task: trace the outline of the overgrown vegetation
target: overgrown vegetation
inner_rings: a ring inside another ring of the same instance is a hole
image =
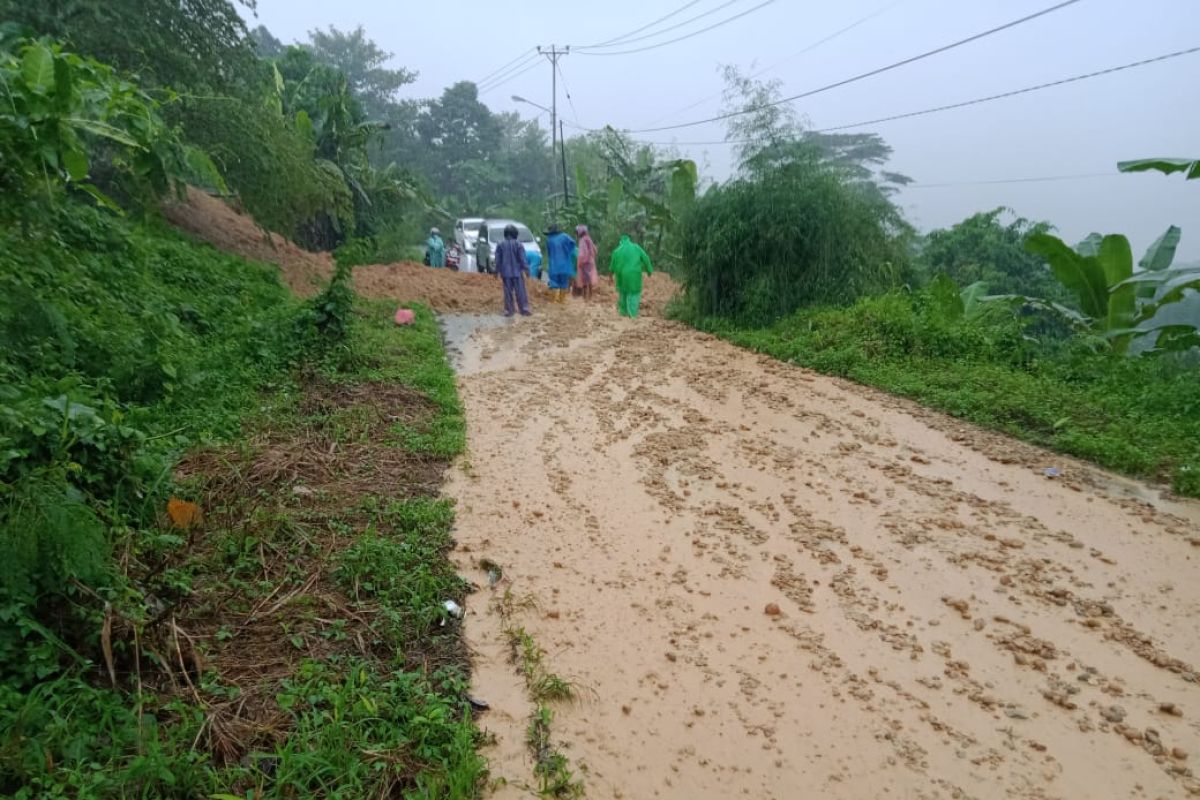
[[[683,267],[680,274],[692,312],[701,316],[721,316],[751,324],[766,324],[806,303],[846,302],[899,284],[906,255],[901,242],[891,235],[878,213],[877,198],[848,186],[839,175],[810,156],[789,163],[759,177],[746,177],[711,189],[697,201],[683,228]]]
[[[204,154],[183,144],[160,114],[173,95],[161,88],[152,96],[109,68],[46,41],[8,37],[0,50],[0,71],[10,100],[0,112],[0,220],[0,441],[0,793],[15,797],[120,797],[475,796],[484,772],[465,695],[467,664],[456,623],[441,606],[467,591],[447,559],[452,509],[436,497],[447,460],[463,446],[463,415],[431,313],[418,308],[416,325],[399,331],[379,306],[357,306],[345,263],[325,291],[303,306],[286,292],[275,272],[184,239],[154,218],[156,201],[202,172],[217,183],[221,176]]]

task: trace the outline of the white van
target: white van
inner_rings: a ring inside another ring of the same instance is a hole
[[[494,268],[491,263],[491,257],[496,247],[504,240],[504,228],[508,225],[514,225],[518,232],[518,241],[523,245],[529,262],[531,275],[536,278],[543,277],[543,257],[538,240],[526,225],[510,219],[488,219],[481,221],[477,229],[477,237],[486,230],[486,244],[485,261],[482,267],[476,266],[477,271],[491,272]],[[474,256],[478,250],[473,249],[469,251]]]

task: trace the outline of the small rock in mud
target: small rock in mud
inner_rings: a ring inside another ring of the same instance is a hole
[[[631,714],[632,709],[630,705],[626,704],[621,706],[621,710],[623,714],[627,715]]]
[[[546,613],[547,618],[552,619],[560,619],[561,615],[560,611],[556,610],[551,610]]]
[[[1171,751],[1171,755],[1173,759],[1180,760],[1187,760],[1188,756],[1188,752],[1182,748],[1178,747],[1174,747]]]
[[[1183,716],[1182,710],[1175,703],[1165,702],[1160,704],[1158,710],[1162,713],[1174,716]]]
[[[1107,721],[1111,723],[1121,723],[1124,719],[1126,715],[1126,711],[1120,706],[1116,705],[1105,707],[1101,712],[1101,716]]]
[[[677,662],[677,655],[673,652],[668,651],[665,655],[668,661],[673,662]]]
[[[764,612],[767,616],[774,617],[779,617],[782,613],[781,609],[777,603],[769,603],[764,607]]]

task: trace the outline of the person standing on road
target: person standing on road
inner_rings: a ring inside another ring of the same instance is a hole
[[[514,301],[523,317],[531,314],[524,278],[529,275],[529,267],[523,245],[518,240],[518,231],[515,225],[509,224],[504,228],[504,240],[497,245],[493,260],[497,275],[503,282],[505,317],[511,317],[514,313]]]
[[[569,236],[562,232],[557,224],[553,224],[547,232],[547,250],[549,285],[554,302],[563,303],[571,281],[575,274],[576,243]]]
[[[426,245],[426,263],[432,267],[441,268],[446,266],[446,248],[443,240],[437,227],[432,227]]]
[[[575,230],[578,237],[577,284],[585,301],[590,300],[598,279],[597,262],[598,250],[590,236],[587,225],[578,225]]]
[[[618,246],[612,253],[610,268],[618,294],[617,308],[621,316],[636,318],[638,314],[643,286],[643,274],[652,274],[653,270],[650,258],[643,248],[633,242],[628,235],[623,235]]]
[[[476,242],[476,270],[480,273],[487,273],[492,271],[489,256],[489,250],[488,231],[486,225],[480,227]]]

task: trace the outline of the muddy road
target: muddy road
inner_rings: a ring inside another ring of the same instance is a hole
[[[479,722],[496,740],[484,752],[492,764],[495,797],[528,797],[538,783],[525,733],[535,706],[504,633],[519,625],[545,650],[545,667],[578,687],[575,701],[554,703],[550,737],[591,798],[1165,798],[1200,793],[1200,712],[1200,505],[1160,498],[1157,490],[977,429],[880,393],[774,362],[662,319],[618,320],[611,309],[573,304],[512,323],[451,321],[469,424],[469,454],[453,471],[450,490],[459,503],[456,557],[464,574],[481,588],[469,598],[465,627],[475,654],[474,692],[492,705]],[[492,587],[482,559],[499,564],[504,576]]]

